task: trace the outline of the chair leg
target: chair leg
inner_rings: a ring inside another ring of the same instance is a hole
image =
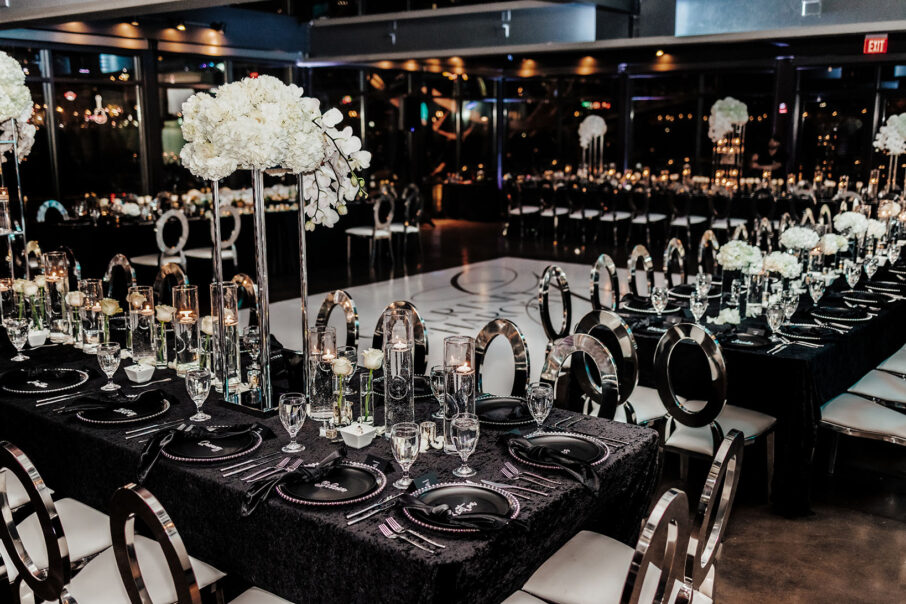
[[[688,481],[689,463],[689,456],[684,453],[679,453],[680,477],[681,481],[686,482]]]
[[[766,469],[767,489],[768,499],[770,500],[771,495],[774,470],[775,454],[775,432],[772,431],[766,435],[765,441],[766,449]]]
[[[839,445],[840,435],[837,431],[831,431],[830,435],[831,441],[828,457],[827,474],[833,476],[835,472],[835,468]]]
[[[369,238],[369,249],[370,263],[373,268],[375,264],[375,248],[376,246],[374,238]]]

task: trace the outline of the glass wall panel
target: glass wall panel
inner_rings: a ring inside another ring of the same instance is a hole
[[[91,53],[71,51],[53,51],[53,72],[55,78],[87,80],[105,80],[127,82],[134,81],[135,77],[134,61],[132,56],[106,53]]]
[[[633,76],[630,81],[632,97],[632,133],[630,153],[630,166],[650,167],[654,172],[664,169],[675,170],[684,163],[694,161],[698,122],[703,121],[699,113],[699,73],[678,73],[666,75],[646,76]]]

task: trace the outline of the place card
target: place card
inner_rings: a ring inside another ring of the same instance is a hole
[[[759,336],[763,336],[766,334],[766,330],[758,328],[752,327],[750,327],[746,329],[745,333],[752,335]]]
[[[436,472],[432,470],[412,479],[416,490],[422,489],[439,483],[440,480]]]
[[[385,474],[390,474],[393,470],[390,461],[381,457],[369,454],[366,457],[363,463]]]

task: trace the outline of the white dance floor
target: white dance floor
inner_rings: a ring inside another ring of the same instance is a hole
[[[505,257],[494,260],[353,287],[346,290],[356,304],[360,320],[359,350],[370,347],[374,329],[382,312],[388,304],[396,300],[408,300],[415,305],[427,326],[429,337],[429,366],[442,363],[444,337],[451,335],[476,335],[483,326],[495,318],[510,319],[524,331],[529,349],[532,379],[538,379],[544,358],[546,338],[541,324],[537,297],[540,278],[546,266],[556,264],[566,272],[571,290],[572,326],[591,309],[589,294],[591,265]],[[292,299],[271,304],[271,332],[285,346],[295,349],[301,348],[299,299]],[[508,343],[501,337],[491,344],[487,359],[495,371],[484,371],[484,389],[490,392],[508,392],[512,381],[513,365]],[[342,345],[346,335],[342,309],[335,308],[329,323],[337,328],[338,345]],[[558,291],[552,286],[550,298],[552,320],[555,326],[560,326],[562,307]],[[309,316],[313,323],[326,292],[309,295]],[[622,290],[626,290],[627,270],[619,269]]]

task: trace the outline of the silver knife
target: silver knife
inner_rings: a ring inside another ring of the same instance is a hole
[[[346,518],[349,519],[367,512],[376,508],[382,505],[390,502],[403,495],[405,493],[400,493],[388,496],[383,499],[364,508],[360,510],[346,514]]]
[[[373,516],[390,508],[396,502],[393,500],[382,503],[379,507],[378,507],[357,518],[347,521],[347,526],[350,526]]]
[[[285,468],[280,468],[269,471],[245,482],[254,483],[271,478],[279,474],[294,472],[303,463],[303,459],[298,459]]]
[[[528,492],[543,496],[550,496],[550,493],[534,489],[496,482],[482,479],[481,483],[491,486],[506,490],[516,490]]]

